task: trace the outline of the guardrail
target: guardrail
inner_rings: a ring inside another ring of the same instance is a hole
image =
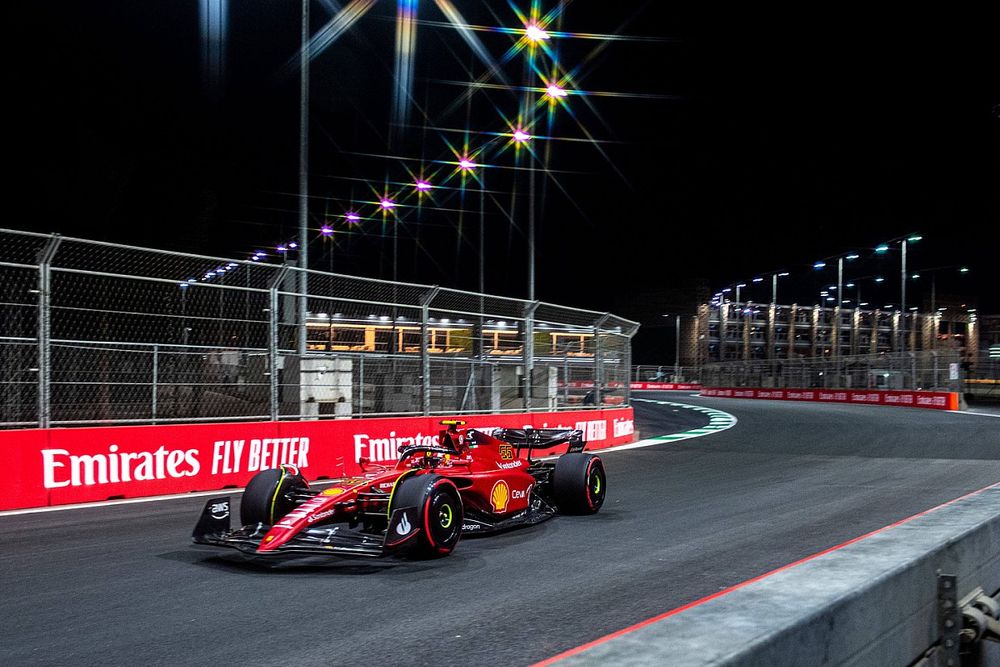
[[[995,594],[1000,585],[1000,483],[811,557],[690,605],[678,613],[669,613],[543,662],[564,665],[617,664],[667,664],[677,667],[712,665],[903,665],[971,667],[1000,664],[1000,650],[981,641],[1000,639],[991,604],[975,596],[976,588]]]

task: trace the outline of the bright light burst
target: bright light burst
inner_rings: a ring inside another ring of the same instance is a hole
[[[567,97],[568,93],[565,89],[555,84],[550,84],[545,88],[545,92],[547,96],[554,99]]]
[[[333,235],[334,229],[328,224],[324,224],[320,229],[320,234],[325,237],[329,237]]]
[[[542,27],[534,23],[529,23],[525,29],[525,37],[532,42],[538,42],[550,39],[550,34]]]
[[[393,209],[397,206],[396,202],[391,199],[387,197],[383,197],[379,202],[380,208],[384,211],[388,211]]]
[[[433,186],[428,182],[424,180],[417,180],[414,184],[415,189],[421,192],[425,192],[430,190]]]
[[[458,165],[459,169],[466,171],[471,171],[475,169],[478,165],[474,162],[466,157],[464,157],[459,160]]]
[[[361,220],[361,216],[355,212],[351,211],[345,214],[345,218],[348,222],[353,224],[357,223]]]
[[[517,143],[524,143],[528,141],[532,138],[530,134],[521,129],[515,129],[512,135],[513,141]]]

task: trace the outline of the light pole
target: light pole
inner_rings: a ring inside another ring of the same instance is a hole
[[[931,280],[930,313],[935,319],[935,340],[939,332],[937,328],[938,324],[936,304],[936,277],[939,272],[950,270],[956,270],[961,275],[967,275],[970,271],[968,267],[961,265],[948,265],[918,270],[908,277],[916,282],[923,274],[930,274]]]
[[[301,21],[300,96],[299,186],[299,240],[301,247],[299,254],[299,283],[297,352],[301,361],[306,352],[307,342],[308,245],[308,166],[309,116],[309,94],[310,56],[308,47],[310,36],[309,0],[302,0]]]
[[[879,245],[876,249],[876,253],[882,254],[888,251],[889,245],[896,242],[900,242],[901,252],[901,269],[900,273],[901,279],[900,327],[900,341],[898,348],[905,356],[906,350],[906,289],[907,273],[906,269],[907,255],[907,248],[908,244],[920,241],[923,237],[917,234],[910,234],[905,236],[895,238],[886,243]]]
[[[789,276],[789,272],[780,272],[772,274],[772,298],[771,302],[773,306],[777,306],[777,295],[778,277],[785,277]]]
[[[673,381],[676,383],[679,382],[680,374],[680,346],[681,324],[681,314],[675,314],[675,357]],[[670,313],[662,315],[664,317],[670,317]]]
[[[675,321],[675,363],[674,382],[676,383],[680,381],[680,346],[681,324],[681,315],[677,314]]]

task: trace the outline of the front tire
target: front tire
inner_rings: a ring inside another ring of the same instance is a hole
[[[417,524],[420,530],[408,554],[416,558],[434,558],[446,556],[452,552],[461,538],[464,511],[460,493],[454,483],[448,479],[437,475],[426,474],[409,477],[403,480],[394,491],[390,515],[398,508],[417,507]]]
[[[261,471],[254,476],[246,487],[240,506],[240,519],[243,526],[262,524],[270,526],[294,508],[296,504],[285,497],[288,491],[308,488],[308,484],[295,466],[283,465],[278,468]]]
[[[599,511],[605,499],[607,484],[605,469],[600,458],[594,454],[584,453],[569,453],[558,458],[552,477],[554,498],[558,508],[563,514],[593,514]]]

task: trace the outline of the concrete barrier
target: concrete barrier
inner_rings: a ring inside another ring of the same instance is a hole
[[[961,395],[957,392],[935,392],[916,390],[904,390],[793,388],[780,389],[739,387],[714,387],[701,389],[700,395],[708,397],[737,398],[842,403],[950,410],[957,410],[961,408]]]
[[[1000,588],[1000,483],[947,504],[859,538],[695,604],[678,613],[670,613],[559,656],[542,664],[577,665],[587,664],[700,666],[707,665],[766,665],[770,667],[801,665],[911,665],[939,640],[938,573],[957,575],[958,599],[979,586],[991,594]]]

